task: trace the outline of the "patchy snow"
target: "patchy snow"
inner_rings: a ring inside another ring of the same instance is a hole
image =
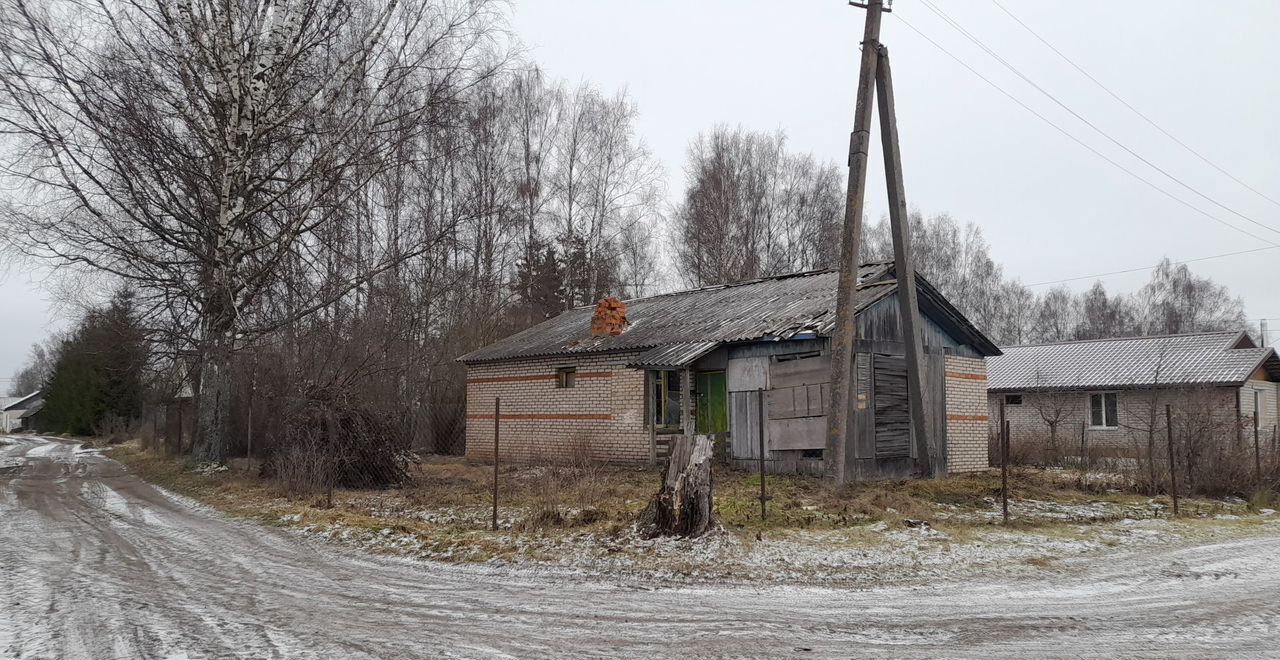
[[[1052,526],[1052,532],[994,526],[905,525],[901,519],[832,530],[765,534],[761,541],[723,530],[698,540],[646,539],[581,530],[551,534],[469,531],[434,538],[407,533],[388,522],[361,527],[317,523],[293,512],[279,517],[299,534],[234,519],[146,485],[100,457],[87,456],[55,479],[0,474],[0,490],[20,481],[25,497],[0,497],[0,578],[5,598],[0,624],[0,655],[6,657],[329,658],[718,657],[978,657],[1269,657],[1279,645],[1280,524],[1275,517],[1245,521],[1139,519]],[[378,553],[407,548],[424,558],[492,546],[471,565],[375,557],[303,539],[331,537]],[[853,584],[763,584],[751,580],[776,574],[814,583],[830,572]],[[60,459],[35,458],[22,469],[43,475],[61,474]],[[1220,535],[1211,543],[1195,543],[1197,529]],[[1046,549],[1062,559],[1043,567]]]

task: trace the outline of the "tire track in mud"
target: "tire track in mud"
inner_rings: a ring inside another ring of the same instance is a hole
[[[864,589],[705,586],[655,589],[529,571],[423,564],[346,553],[273,529],[225,517],[166,494],[125,473],[119,464],[65,442],[28,439],[1,448],[0,471],[0,658],[216,658],[759,657],[1257,657],[1274,653],[1280,640],[1280,547],[1275,536],[1072,563],[1073,569],[1014,583],[975,580],[923,586]]]

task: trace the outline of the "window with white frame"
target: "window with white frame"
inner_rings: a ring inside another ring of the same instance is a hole
[[[1094,428],[1117,428],[1117,392],[1096,392],[1089,394],[1089,403],[1090,425]]]

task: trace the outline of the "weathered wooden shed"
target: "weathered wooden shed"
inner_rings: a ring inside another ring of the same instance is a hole
[[[725,460],[754,468],[763,444],[767,466],[772,471],[821,473],[829,402],[830,356],[827,337],[834,326],[837,272],[813,271],[626,301],[626,327],[615,333],[590,334],[592,308],[575,309],[459,359],[468,365],[467,455],[484,458],[492,455],[493,400],[502,397],[502,452],[504,459],[529,461],[586,458],[623,462],[655,461],[663,457],[669,435],[694,432],[719,435]],[[857,424],[853,449],[856,478],[905,476],[914,470],[911,422],[907,405],[905,354],[898,316],[897,287],[892,262],[864,264],[860,270],[856,318],[860,337],[855,349]],[[930,423],[940,464],[952,472],[986,468],[985,358],[1000,351],[923,278],[918,278]]]

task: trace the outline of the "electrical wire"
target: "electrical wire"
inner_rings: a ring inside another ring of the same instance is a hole
[[[933,46],[948,56],[981,80],[1042,121],[1066,137],[1118,169],[1175,202],[1211,220],[1268,245],[1272,247],[1280,247],[1277,243],[1228,222],[1176,196],[1099,151],[1022,101],[979,72],[974,68],[903,18],[898,12],[891,15]]]
[[[1067,112],[1115,145],[1177,184],[1206,201],[1254,225],[1280,235],[1280,230],[1263,223],[1224,204],[1197,189],[1145,157],[1107,132],[1063,102],[1001,56],[943,11],[928,0],[920,0],[923,5],[1006,68]]]
[[[1150,270],[1157,268],[1160,264],[1149,266],[1139,267],[1075,277],[1038,282],[1026,285],[1030,287],[1036,287],[1104,277],[1114,275],[1125,274]],[[1189,259],[1170,262],[1175,265],[1179,265],[1258,252],[1276,249],[1280,246],[1267,246],[1258,248]]]
[[[1234,175],[1174,135],[1108,87],[1047,40],[1007,8],[998,0],[990,0],[996,6],[1029,33],[1071,66],[1105,92],[1151,126],[1190,153],[1236,183],[1275,205],[1280,207],[1280,202],[1257,189]]]

